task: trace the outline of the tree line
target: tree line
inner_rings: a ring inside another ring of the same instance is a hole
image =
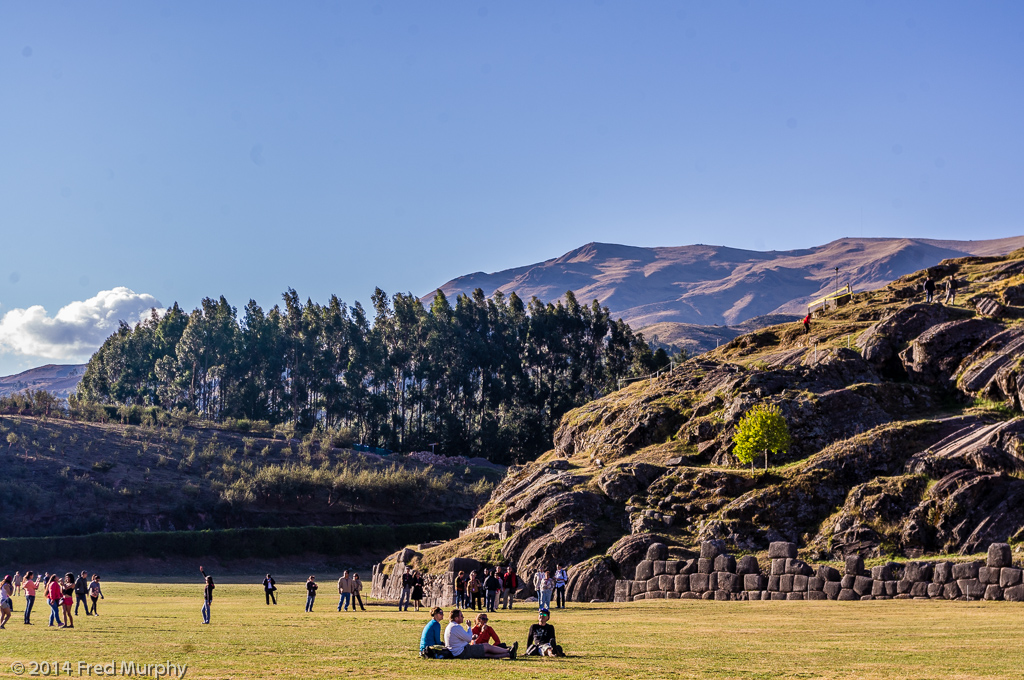
[[[647,374],[670,363],[664,351],[655,351],[622,320],[612,321],[607,307],[581,305],[570,291],[561,302],[544,304],[534,297],[527,306],[515,293],[486,298],[481,290],[457,297],[454,305],[438,290],[428,309],[413,294],[388,295],[378,287],[372,297],[373,319],[358,302],[350,307],[333,295],[326,305],[301,300],[291,288],[269,312],[250,300],[240,316],[224,297],[203,299],[200,307],[187,314],[176,303],[162,315],[156,312],[133,327],[123,322],[91,358],[76,395],[77,401],[104,404],[154,406],[188,412],[213,421],[236,419],[293,425],[300,430],[347,431],[353,441],[400,451],[420,450],[437,444],[439,452],[484,457],[501,463],[529,459],[550,447],[553,432],[563,413],[615,389],[618,380]]]

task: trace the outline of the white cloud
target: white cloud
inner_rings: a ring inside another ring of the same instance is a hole
[[[102,291],[88,300],[72,302],[50,317],[42,306],[37,305],[24,309],[14,309],[5,313],[0,321],[0,350],[23,355],[30,355],[63,360],[86,360],[118,326],[120,319],[132,325],[149,316],[150,309],[156,308],[161,311],[161,303],[150,295],[137,293],[125,287],[117,287],[112,290]]]

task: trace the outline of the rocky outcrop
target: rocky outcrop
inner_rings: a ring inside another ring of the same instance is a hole
[[[614,596],[614,588],[616,579],[614,562],[606,557],[596,557],[576,565],[568,570],[567,597],[570,601],[586,602],[595,601],[611,601]]]
[[[970,315],[960,309],[934,304],[918,303],[912,304],[893,313],[880,320],[865,331],[857,339],[857,345],[862,351],[864,359],[877,368],[881,373],[890,378],[898,378],[903,376],[903,366],[899,359],[899,354],[904,345],[934,326],[960,318],[964,318]]]
[[[1007,400],[1019,410],[1022,403],[1022,391],[1024,387],[1024,369],[1022,359],[1024,355],[1024,327],[1014,326],[993,336],[976,348],[970,355],[965,358],[955,376],[957,387],[966,394],[998,400]]]
[[[899,355],[906,373],[912,382],[928,385],[946,387],[963,360],[980,345],[999,332],[1002,326],[990,320],[975,318],[959,320],[937,324],[919,335]]]

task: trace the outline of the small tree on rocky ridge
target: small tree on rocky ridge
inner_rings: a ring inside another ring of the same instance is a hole
[[[742,463],[750,463],[753,471],[753,462],[756,456],[763,452],[765,459],[765,469],[767,469],[768,452],[778,455],[788,450],[791,440],[786,421],[777,405],[760,403],[754,406],[741,417],[733,437],[734,447],[733,453]]]

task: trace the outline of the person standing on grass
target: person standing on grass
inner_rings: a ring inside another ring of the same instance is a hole
[[[366,609],[361,598],[362,583],[358,573],[354,573],[351,581],[352,591],[352,609],[354,613],[356,610],[356,605],[358,605],[362,611],[366,611]]]
[[[19,595],[21,592],[23,579],[20,572],[16,572],[14,576],[12,581],[14,588],[14,595]]]
[[[47,600],[51,610],[49,625],[51,627],[55,625],[59,628],[63,628],[60,611],[63,598],[61,587],[56,574],[48,576],[46,590]]]
[[[410,603],[410,598],[413,586],[413,578],[410,567],[406,567],[403,574],[401,576],[401,592],[398,607],[399,611],[403,611],[403,604],[404,606],[404,610],[407,611]]]
[[[312,612],[316,596],[316,592],[318,588],[318,585],[315,580],[315,576],[311,575],[306,582],[307,598],[305,612]]]
[[[518,587],[518,576],[516,575],[514,567],[510,565],[505,573],[503,577],[502,604],[502,609],[511,609],[513,604],[515,593]]]
[[[87,614],[95,616],[98,616],[97,609],[97,599],[105,599],[101,589],[99,574],[93,574],[92,581],[89,586],[89,593],[91,600],[92,607],[90,612],[87,606]]]
[[[204,595],[204,605],[202,609],[203,624],[210,624],[212,599],[215,586],[212,576],[206,574],[202,566],[200,566],[200,572],[203,576],[205,580]]]
[[[473,644],[473,635],[471,631],[463,627],[464,617],[461,610],[455,609],[450,613],[450,621],[444,633],[444,644],[451,652],[455,659],[465,659],[494,658],[498,659],[505,658],[515,659],[517,648],[515,644],[512,649],[508,649],[487,644]]]
[[[475,570],[471,571],[467,585],[470,600],[469,609],[478,610],[482,609],[482,585]]]
[[[958,287],[958,283],[955,277],[955,275],[951,274],[946,281],[946,291],[945,304],[955,305],[955,298]]]
[[[10,575],[6,575],[0,585],[0,629],[4,629],[13,612],[13,595],[14,591],[13,580]]]
[[[467,579],[464,571],[460,570],[456,576],[454,585],[455,587],[455,592],[454,605],[458,608],[468,608],[467,597]]]
[[[275,590],[276,592],[276,582],[270,574],[268,573],[263,583],[267,605],[270,605],[272,600],[274,605],[277,605]]]
[[[61,590],[63,596],[62,600],[65,628],[74,628],[72,612],[73,596],[75,590],[75,578],[74,574],[69,572],[65,576]]]
[[[422,604],[421,600],[423,599],[424,593],[424,587],[425,583],[422,574],[418,571],[413,572],[413,585],[411,594],[411,598],[414,604],[414,611],[418,612]]]
[[[349,572],[345,570],[342,577],[338,581],[338,590],[339,596],[338,612],[342,611],[342,606],[347,611],[350,603],[351,595],[351,582],[349,576]]]
[[[500,590],[501,586],[500,582],[495,573],[496,570],[488,570],[485,570],[484,588],[485,590],[485,604],[487,612],[496,612],[496,605],[497,595]]]
[[[549,610],[552,596],[555,586],[555,581],[551,571],[547,571],[542,579],[539,594],[539,608]]]
[[[565,608],[565,592],[568,580],[567,572],[563,565],[557,565],[554,577],[555,581],[556,608]]]
[[[34,579],[34,572],[28,571],[25,576],[23,583],[26,603],[25,607],[24,620],[24,625],[31,625],[30,619],[31,613],[35,600],[35,594],[39,584]]]
[[[74,615],[79,616],[79,606],[84,605],[87,616],[89,611],[89,605],[86,599],[89,584],[87,571],[82,571],[76,580],[74,588],[75,596],[75,604]]]

